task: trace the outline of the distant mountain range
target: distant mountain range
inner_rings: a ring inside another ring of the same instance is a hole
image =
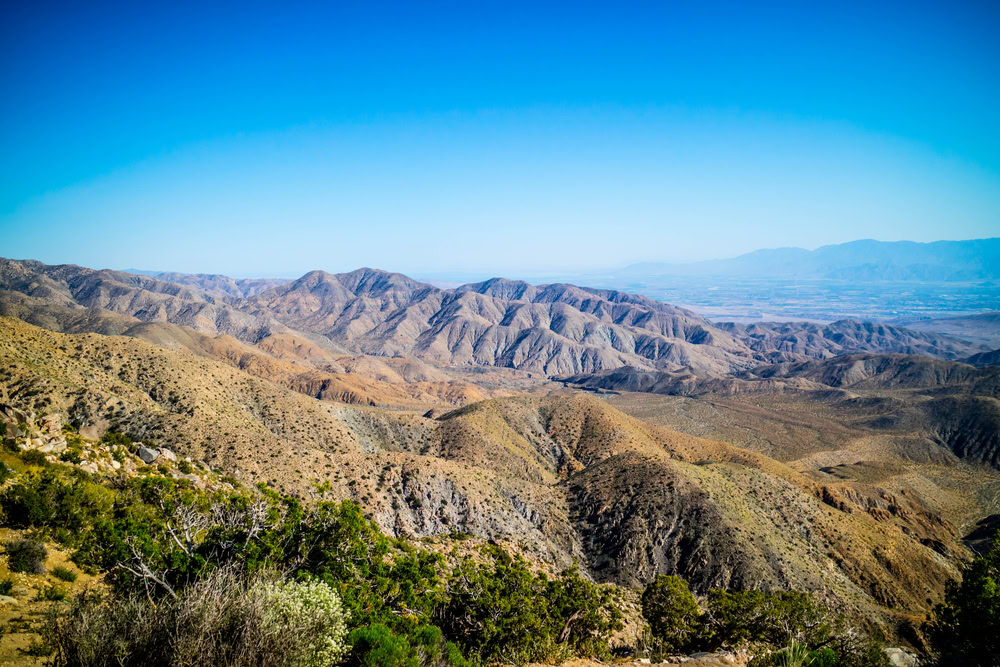
[[[864,281],[979,281],[1000,279],[1000,237],[962,241],[943,241],[920,243],[908,241],[884,242],[873,240],[860,240],[837,245],[827,245],[811,251],[800,248],[783,248],[759,250],[733,258],[684,264],[648,262],[630,265],[616,274],[623,277],[645,278],[664,275],[693,275],[774,278],[819,279],[842,279]]]
[[[234,281],[223,276],[169,274],[168,280],[69,265],[51,266],[32,261],[0,260],[0,312],[58,331],[120,333],[141,322],[171,323],[213,336],[227,334],[252,345],[301,349],[322,348],[331,353],[413,358],[451,368],[494,367],[517,369],[551,376],[584,373],[629,366],[650,370],[690,369],[701,375],[723,375],[766,363],[824,358],[849,352],[918,353],[953,359],[967,357],[984,349],[944,335],[912,331],[898,327],[844,319],[824,327],[803,323],[748,327],[714,324],[693,312],[642,296],[559,283],[539,286],[500,278],[443,290],[398,274],[366,268],[338,275],[315,270],[292,282]]]

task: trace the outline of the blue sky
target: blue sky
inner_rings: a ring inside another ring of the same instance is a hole
[[[4,91],[0,129],[0,255],[88,265],[261,275],[296,275],[310,269],[345,270],[365,265],[417,273],[463,271],[520,275],[618,266],[641,260],[690,260],[729,256],[761,247],[816,246],[862,238],[928,240],[1000,236],[1000,13],[994,3],[725,4],[719,3],[405,3],[172,4],[167,6],[6,3],[0,23],[0,81]]]

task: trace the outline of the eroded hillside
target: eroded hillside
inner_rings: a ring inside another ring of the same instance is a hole
[[[701,591],[714,586],[811,589],[827,600],[888,624],[922,612],[954,574],[955,556],[961,550],[954,527],[930,508],[902,501],[880,514],[866,496],[833,481],[821,483],[791,466],[746,449],[692,436],[634,419],[594,397],[575,392],[502,398],[475,403],[433,420],[409,413],[326,403],[188,350],[169,350],[131,337],[55,334],[15,320],[2,319],[2,400],[24,410],[64,413],[84,434],[112,428],[161,444],[247,481],[262,481],[308,497],[317,481],[328,482],[333,497],[356,499],[385,530],[398,535],[423,536],[455,531],[513,542],[543,561],[564,565],[576,558],[598,579],[636,585],[661,572],[681,573]]]

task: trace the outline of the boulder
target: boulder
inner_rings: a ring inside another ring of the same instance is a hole
[[[54,413],[43,417],[40,421],[40,427],[42,431],[52,434],[57,434],[61,432],[63,417],[58,413]]]
[[[137,454],[144,463],[149,464],[153,463],[159,456],[160,452],[156,449],[148,448],[144,446],[140,446],[138,449]]]
[[[171,461],[176,462],[178,457],[169,449],[164,447],[159,450],[161,456]]]
[[[885,651],[889,659],[890,664],[894,667],[915,667],[920,663],[916,656],[901,648],[889,647]]]
[[[52,438],[38,448],[40,452],[47,453],[57,454],[66,450],[68,446],[66,441],[62,436],[58,436]]]

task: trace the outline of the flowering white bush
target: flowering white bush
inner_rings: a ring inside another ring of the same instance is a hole
[[[262,595],[266,623],[273,632],[292,634],[302,639],[295,644],[296,655],[286,656],[286,664],[314,667],[327,667],[338,662],[347,650],[345,639],[347,632],[344,614],[339,596],[331,587],[319,581],[280,581],[263,585]]]

